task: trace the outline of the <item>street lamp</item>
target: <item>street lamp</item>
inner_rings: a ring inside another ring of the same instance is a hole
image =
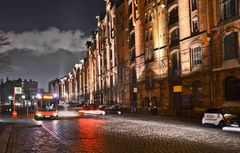
[[[23,95],[21,97],[23,101],[23,106],[25,106],[25,102],[24,102],[26,97],[27,96]]]
[[[9,97],[8,95],[8,99],[11,100],[14,98],[10,95]]]
[[[12,111],[13,107],[13,102],[12,104],[13,96],[10,95],[9,97],[8,95],[8,99],[10,103],[10,107],[9,111]]]

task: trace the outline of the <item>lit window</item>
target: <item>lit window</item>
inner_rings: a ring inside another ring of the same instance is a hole
[[[201,46],[197,46],[197,47],[192,48],[192,61],[193,67],[198,66],[202,64],[202,53]]]
[[[223,41],[223,50],[224,58],[225,60],[230,59],[236,58],[237,57],[238,43],[238,34],[237,32],[233,32],[231,33],[226,36],[225,37]]]

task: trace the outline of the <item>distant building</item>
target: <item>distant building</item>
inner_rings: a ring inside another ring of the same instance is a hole
[[[0,91],[1,95],[0,100],[1,98],[1,102],[4,106],[4,104],[9,104],[10,102],[10,101],[14,95],[14,87],[22,87],[22,89],[23,93],[21,95],[17,95],[16,98],[16,102],[20,103],[20,105],[23,105],[23,102],[22,95],[25,95],[25,100],[33,101],[38,90],[38,82],[31,80],[24,80],[20,79],[16,80],[9,80],[7,79],[4,83],[3,79],[0,85]]]

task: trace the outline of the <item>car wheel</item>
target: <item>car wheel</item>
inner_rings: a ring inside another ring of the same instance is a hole
[[[225,126],[225,122],[224,121],[220,121],[219,125],[217,125],[221,128],[223,128]]]

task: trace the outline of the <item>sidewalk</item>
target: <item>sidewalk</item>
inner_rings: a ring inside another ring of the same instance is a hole
[[[37,127],[41,127],[41,125],[36,125],[38,124],[34,123],[31,116],[27,117],[25,117],[20,115],[17,119],[12,118],[11,115],[7,114],[9,115],[4,114],[3,116],[1,113],[0,118],[0,153],[2,153],[6,152],[7,146],[9,142],[9,139],[11,134],[12,128],[24,128]]]

